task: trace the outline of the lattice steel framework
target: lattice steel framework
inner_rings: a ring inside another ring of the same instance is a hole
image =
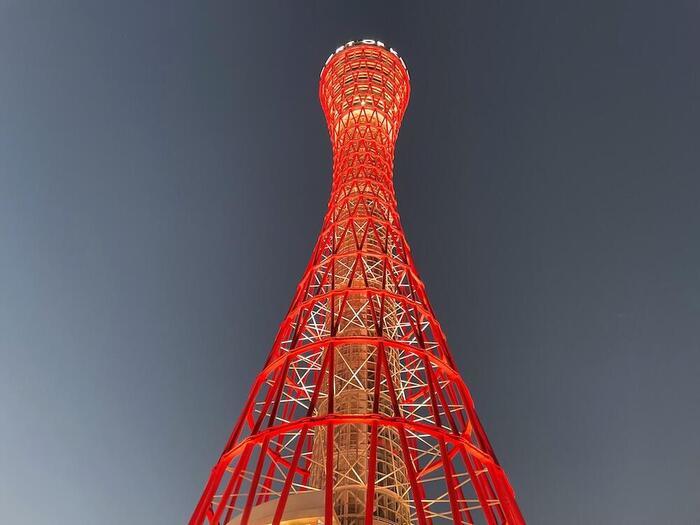
[[[316,247],[264,367],[256,379],[244,409],[196,507],[190,524],[305,525],[419,524],[525,524],[510,485],[495,456],[476,413],[470,393],[457,370],[412,259],[399,219],[392,180],[394,147],[410,92],[408,71],[399,56],[379,42],[366,40],[343,45],[329,58],[320,76],[320,97],[333,147],[333,183],[329,206]]]

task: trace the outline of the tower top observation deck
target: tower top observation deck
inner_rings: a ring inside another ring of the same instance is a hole
[[[390,47],[387,49],[386,45],[381,41],[370,39],[363,39],[361,40],[352,40],[338,47],[327,59],[322,69],[321,73],[336,55],[352,47],[361,46],[375,46],[382,49],[387,50],[397,58],[408,74],[408,69],[402,58],[399,55],[397,51]]]
[[[320,75],[319,98],[326,118],[335,156],[358,139],[370,139],[376,142],[380,150],[393,155],[393,148],[410,95],[410,77],[406,65],[396,52],[379,41],[366,39],[357,41],[351,41],[340,47],[329,57]]]

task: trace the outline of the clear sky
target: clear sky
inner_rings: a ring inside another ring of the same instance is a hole
[[[398,143],[395,177],[402,221],[424,282],[491,440],[530,524],[695,524],[700,514],[700,208],[700,5],[696,0],[484,1],[405,3],[380,2],[18,1],[0,0],[0,511],[3,523],[123,525],[185,523],[242,407],[249,386],[264,361],[318,233],[330,186],[330,147],[317,97],[318,73],[331,50],[352,38],[378,38],[397,49],[411,69],[413,93]]]

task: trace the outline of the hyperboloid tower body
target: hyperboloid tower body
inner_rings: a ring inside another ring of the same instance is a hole
[[[498,463],[477,416],[471,396],[457,369],[418,275],[400,223],[392,181],[394,148],[410,91],[408,71],[399,56],[380,42],[368,40],[344,44],[329,58],[321,74],[319,93],[333,148],[333,183],[328,209],[315,249],[262,371],[256,378],[244,409],[195,509],[190,525],[352,525],[525,524],[506,476]]]

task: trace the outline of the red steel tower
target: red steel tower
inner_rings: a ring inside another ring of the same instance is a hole
[[[410,91],[408,71],[399,56],[380,42],[365,40],[342,45],[328,60],[321,73],[319,93],[333,148],[333,182],[329,205],[315,249],[262,371],[255,381],[243,411],[191,518],[190,525],[338,525],[525,524],[507,477],[498,462],[478,418],[469,391],[458,372],[415,266],[400,223],[392,181],[394,148]]]

